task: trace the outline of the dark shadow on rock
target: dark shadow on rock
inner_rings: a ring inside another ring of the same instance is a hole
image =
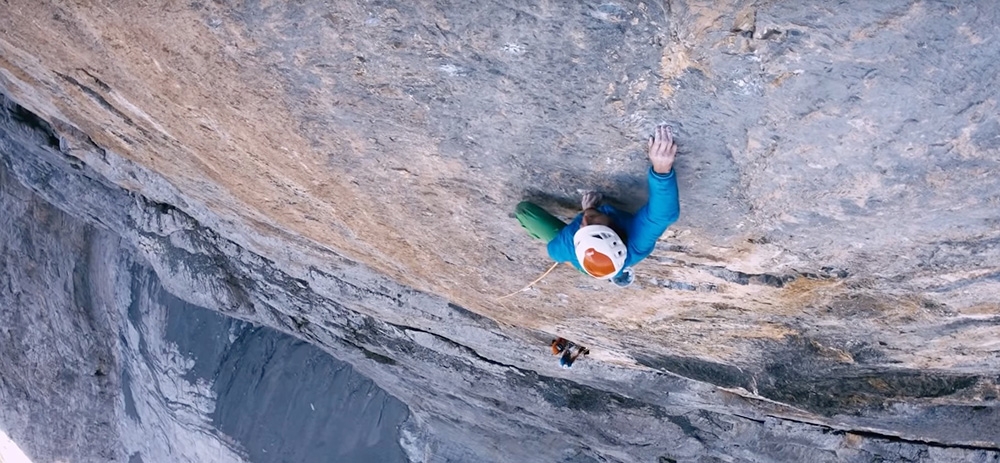
[[[128,369],[123,369],[121,373],[121,380],[126,416],[136,421],[136,422],[141,423],[142,421],[137,411],[132,389],[132,380]]]
[[[650,408],[649,404],[626,396],[557,378],[542,376],[536,376],[535,380],[542,397],[546,402],[555,407],[595,413],[608,413],[612,410],[633,410]],[[652,409],[653,414],[665,416],[662,410]]]
[[[987,388],[996,388],[998,378],[933,370],[902,369],[875,363],[885,355],[866,342],[832,348],[805,337],[791,337],[782,342],[766,343],[759,351],[770,354],[761,366],[743,368],[691,357],[648,354],[635,355],[636,361],[642,365],[722,387],[741,387],[767,398],[823,415],[852,414],[885,409],[894,402],[912,403],[916,399],[930,399],[971,392],[980,385],[986,384]],[[859,357],[853,359],[856,363],[845,363],[848,352]],[[833,355],[838,352],[845,357]]]
[[[735,366],[689,357],[666,355],[641,354],[634,357],[639,364],[652,368],[669,372],[692,379],[725,387],[742,387],[748,390],[752,390],[753,377],[739,368]]]
[[[765,397],[824,415],[855,413],[870,409],[882,409],[895,401],[936,398],[956,394],[973,387],[981,380],[996,383],[996,379],[934,370],[915,370],[868,364],[848,363],[829,353],[831,349],[805,337],[788,337],[784,343],[763,348],[769,354],[757,379],[758,393]],[[871,359],[880,355],[869,346],[855,351]],[[850,346],[840,346],[845,353],[851,351]]]
[[[609,177],[599,177],[591,173],[581,173],[580,177],[570,185],[561,185],[550,190],[528,189],[522,196],[522,200],[530,201],[540,206],[557,217],[566,218],[575,217],[581,210],[580,201],[582,194],[571,195],[562,194],[558,191],[575,191],[593,190],[604,194],[604,203],[611,205],[620,210],[634,213],[647,203],[648,197],[648,189],[646,179],[646,170],[640,172],[615,174]]]
[[[454,313],[463,318],[469,319],[480,324],[490,329],[498,329],[499,325],[492,319],[472,311],[455,303],[449,302],[447,305]]]
[[[16,127],[33,131],[38,140],[44,140],[44,145],[54,150],[58,150],[60,146],[59,138],[50,124],[46,121],[39,118],[36,114],[17,104],[4,95],[0,95],[0,103],[10,116]]]
[[[598,189],[605,197],[605,202],[619,209],[633,213],[645,205],[648,200],[649,195],[647,177],[647,167],[637,172],[624,172],[613,175],[604,182],[595,182],[599,185]]]
[[[546,191],[531,189],[525,192],[522,196],[522,201],[529,201],[541,207],[550,213],[558,217],[563,218],[573,217],[580,212],[580,202],[579,198],[574,198]]]

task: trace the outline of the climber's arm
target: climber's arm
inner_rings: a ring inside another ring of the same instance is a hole
[[[575,248],[573,244],[573,236],[580,227],[580,223],[582,219],[582,213],[575,217],[573,221],[561,230],[547,245],[547,250],[550,257],[557,262],[568,262],[576,266]]]
[[[657,173],[651,168],[648,173],[649,195],[649,202],[635,214],[629,244],[630,252],[634,252],[638,255],[648,255],[652,250],[656,242],[666,229],[678,219],[680,210],[679,199],[676,177],[673,171],[665,175]]]
[[[670,130],[667,126],[658,126],[648,144],[648,155],[652,165],[647,176],[649,188],[649,201],[634,216],[629,245],[630,251],[640,255],[648,255],[652,250],[656,242],[666,229],[678,219],[680,208],[676,177],[673,171],[673,164],[676,156],[677,148]]]

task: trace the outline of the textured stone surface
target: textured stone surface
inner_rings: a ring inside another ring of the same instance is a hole
[[[0,207],[4,212],[0,229],[0,352],[0,430],[9,431],[36,461],[223,462],[329,461],[331,455],[346,461],[405,462],[397,428],[406,416],[406,407],[324,351],[268,328],[254,326],[187,303],[166,292],[146,262],[115,233],[67,214],[16,182],[5,163],[0,164]]]
[[[1000,137],[996,100],[999,8],[987,2],[886,1],[831,5],[824,2],[517,3],[337,2],[74,6],[8,2],[0,6],[0,87],[50,127],[22,137],[24,123],[8,123],[7,174],[68,213],[117,234],[148,261],[168,289],[193,303],[291,332],[343,357],[413,409],[425,461],[536,457],[540,461],[745,459],[750,460],[995,459],[997,430],[998,240]],[[541,244],[530,242],[508,214],[517,201],[529,197],[567,218],[580,188],[600,188],[627,207],[642,200],[643,138],[661,120],[679,129],[682,217],[638,270],[638,285],[626,290],[598,286],[561,267],[532,290],[498,302],[547,268]],[[554,332],[590,344],[594,353],[571,372],[558,371],[543,349]]]

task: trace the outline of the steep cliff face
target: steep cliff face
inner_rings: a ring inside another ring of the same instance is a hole
[[[324,351],[270,329],[254,326],[187,303],[169,293],[132,244],[92,214],[84,219],[65,213],[18,181],[10,165],[25,167],[41,181],[55,180],[50,169],[32,169],[18,160],[22,147],[5,135],[23,135],[44,146],[51,134],[29,137],[41,122],[21,109],[3,115],[5,136],[0,136],[4,160],[0,167],[0,269],[0,347],[4,355],[0,359],[0,430],[10,432],[37,462],[54,461],[205,462],[324,461],[332,455],[352,461],[405,461],[396,428],[406,416],[406,407]],[[79,195],[86,195],[113,208],[122,206],[115,194],[93,188],[73,189],[47,190],[56,197],[54,203],[70,209]]]
[[[561,461],[754,460],[991,459],[1000,445],[998,405],[998,226],[1000,130],[996,98],[999,7],[982,3],[889,1],[835,8],[822,2],[728,4],[724,2],[461,4],[375,2],[349,5],[308,2],[288,3],[194,4],[156,9],[139,5],[94,6],[5,4],[0,21],[0,89],[7,97],[3,142],[5,177],[104,233],[118,237],[155,271],[165,288],[195,304],[294,334],[348,361],[412,409],[412,459]],[[508,213],[524,197],[569,218],[579,188],[600,188],[627,208],[642,203],[645,135],[662,120],[679,129],[682,217],[638,270],[638,284],[625,290],[598,285],[562,267],[529,291],[498,301],[533,279],[547,267],[541,243],[531,243]],[[570,372],[558,370],[544,346],[555,333],[585,342],[594,353]],[[115,401],[116,387],[98,389]]]

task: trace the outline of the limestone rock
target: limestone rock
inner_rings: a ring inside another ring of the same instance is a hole
[[[410,407],[421,426],[411,436],[425,461],[694,461],[698,458],[743,461],[985,460],[997,457],[998,425],[999,246],[1000,136],[997,101],[1000,8],[984,2],[864,1],[843,9],[820,1],[745,4],[693,1],[657,3],[324,2],[67,5],[12,0],[0,6],[0,90],[6,101],[2,138],[4,176],[82,222],[105,231],[147,261],[167,289],[190,303],[289,332],[344,359]],[[627,209],[642,205],[645,137],[661,121],[678,129],[682,216],[637,270],[637,286],[623,290],[596,285],[561,268],[530,290],[499,302],[549,267],[541,243],[532,243],[510,216],[515,203],[528,198],[569,219],[583,189],[598,189]],[[587,344],[593,353],[570,371],[561,371],[545,349],[555,334]],[[84,330],[74,355],[95,349],[94,372],[114,369],[113,351],[88,341]],[[6,408],[4,425],[21,438],[35,430]],[[98,382],[87,393],[115,401],[116,386]],[[92,449],[92,458],[119,455],[110,447]],[[5,255],[6,266],[30,265]]]

